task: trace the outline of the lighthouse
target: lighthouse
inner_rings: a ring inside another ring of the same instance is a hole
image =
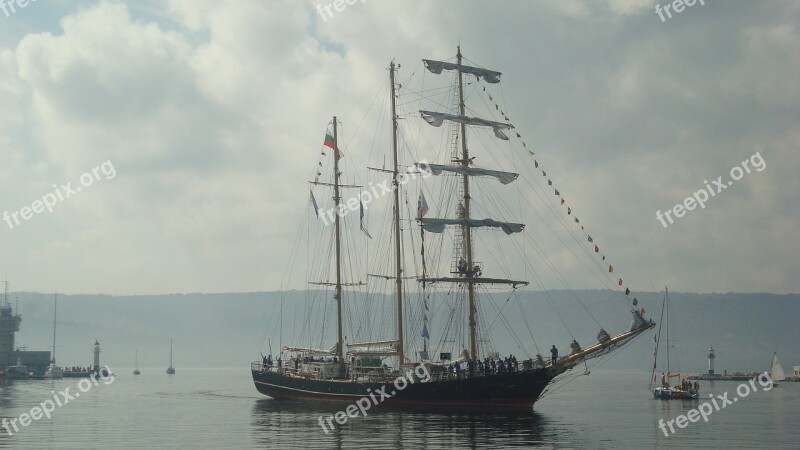
[[[96,340],[93,347],[93,354],[94,358],[93,363],[93,371],[97,372],[100,368],[100,346],[98,341]]]
[[[21,319],[20,315],[14,313],[8,300],[9,296],[9,285],[6,280],[4,294],[2,304],[0,304],[0,366],[12,366],[17,362],[14,354],[15,346],[15,333],[19,332]]]
[[[714,351],[713,347],[709,347],[708,352],[708,375],[713,377],[714,375],[714,360],[715,358]]]

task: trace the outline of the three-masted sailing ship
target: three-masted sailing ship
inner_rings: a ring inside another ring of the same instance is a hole
[[[486,286],[509,293],[529,285],[528,281],[511,277],[482,275],[492,271],[476,254],[476,236],[488,229],[511,235],[523,233],[525,224],[480,217],[485,205],[476,204],[476,179],[498,180],[503,187],[519,179],[518,173],[477,167],[467,139],[470,135],[481,141],[473,127],[491,129],[496,137],[507,140],[512,124],[468,115],[465,91],[467,78],[492,84],[500,82],[500,72],[465,64],[459,47],[455,61],[422,60],[426,70],[434,75],[452,75],[451,111],[439,112],[422,109],[415,113],[424,127],[450,125],[446,151],[430,157],[442,163],[428,162],[424,159],[400,166],[398,120],[413,118],[399,116],[395,62],[390,63],[389,76],[391,107],[391,166],[372,169],[392,177],[390,193],[392,204],[385,232],[390,249],[374,252],[383,263],[371,265],[370,270],[387,272],[366,274],[376,284],[384,283],[394,306],[379,312],[371,308],[381,300],[369,296],[364,307],[348,309],[348,302],[362,301],[353,291],[371,283],[346,279],[345,273],[361,256],[343,249],[346,210],[359,210],[360,229],[364,231],[364,194],[344,201],[343,190],[364,188],[343,181],[340,121],[334,116],[323,146],[323,158],[327,147],[333,165],[331,182],[320,181],[321,169],[316,168],[311,194],[314,215],[333,226],[323,228],[332,234],[332,248],[313,247],[310,258],[331,260],[331,266],[313,273],[315,288],[306,292],[313,297],[332,291],[333,305],[328,296],[315,303],[322,311],[316,314],[306,312],[302,334],[318,334],[305,342],[318,345],[284,345],[278,358],[266,357],[250,364],[256,390],[275,399],[352,402],[383,389],[399,377],[415,377],[403,390],[391,388],[392,395],[381,404],[444,408],[529,409],[556,378],[587,361],[610,353],[653,327],[655,323],[644,319],[644,313],[631,306],[633,324],[613,337],[601,328],[596,342],[583,348],[573,339],[570,353],[545,359],[539,354],[519,361],[514,357],[502,357],[489,343],[478,302],[479,297],[488,296]],[[450,184],[435,196],[442,218],[427,217],[430,208],[424,195],[419,195],[416,209],[401,201],[401,186],[410,177],[437,179]],[[442,327],[440,345],[431,345],[430,298],[434,289],[439,289],[448,306],[439,309],[457,325]],[[347,338],[345,322],[349,321],[351,336],[365,336],[364,327],[355,323],[354,316],[370,316],[378,322],[370,330],[376,338],[359,341]],[[313,188],[332,189],[333,206],[328,212],[319,210]],[[334,333],[323,321],[314,321],[321,316],[335,318],[335,344],[325,344],[323,334],[331,338]],[[421,266],[413,263],[415,274],[406,269],[411,254],[421,256]],[[421,327],[421,333],[409,333],[409,318]],[[403,250],[407,240],[419,247],[410,252]],[[515,248],[525,254],[523,244]],[[417,352],[409,351],[417,343]]]

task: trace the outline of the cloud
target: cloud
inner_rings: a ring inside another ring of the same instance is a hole
[[[381,159],[386,150],[374,130],[386,124],[385,70],[392,58],[402,65],[401,80],[424,74],[420,58],[451,59],[459,42],[471,62],[503,72],[502,97],[506,111],[596,236],[625,277],[649,289],[658,289],[667,277],[686,284],[681,290],[797,292],[798,248],[795,174],[800,168],[797,156],[800,89],[791,74],[798,72],[797,6],[710,3],[662,23],[644,1],[625,0],[522,3],[489,10],[482,2],[404,4],[360,1],[323,22],[311,2],[230,2],[177,0],[166,3],[101,1],[66,7],[56,27],[41,23],[27,9],[9,19],[24,35],[0,42],[0,142],[4,199],[0,209],[15,211],[109,159],[119,173],[14,229],[2,228],[0,242],[13,258],[8,277],[28,289],[76,292],[141,293],[277,289],[308,200],[306,181],[313,175],[326,126],[334,114],[342,118],[347,180],[360,177],[362,166]],[[664,230],[654,216],[759,149],[769,167],[762,173],[744,179],[705,209]],[[578,266],[569,275],[577,286],[596,287]],[[569,255],[553,247],[554,258],[566,264]],[[411,122],[416,105],[402,105]]]

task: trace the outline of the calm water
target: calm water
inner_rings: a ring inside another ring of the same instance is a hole
[[[666,438],[656,424],[659,419],[671,420],[697,406],[698,402],[651,400],[645,385],[648,374],[613,371],[601,371],[579,378],[544,398],[530,414],[505,416],[501,415],[431,414],[370,411],[368,416],[349,419],[349,423],[326,435],[318,425],[318,416],[335,414],[336,409],[325,404],[300,406],[269,400],[255,392],[247,366],[240,369],[178,369],[178,374],[169,378],[162,369],[144,369],[139,377],[131,376],[131,369],[121,369],[111,385],[99,384],[53,412],[51,418],[42,417],[10,436],[0,428],[0,447],[25,448],[329,448],[503,448],[513,446],[537,446],[553,448],[794,448],[800,440],[800,428],[797,424],[800,401],[800,383],[784,383],[768,392],[759,390],[710,415],[708,423],[698,421]],[[80,391],[76,378],[54,381],[7,382],[0,387],[0,417],[15,418],[69,386],[71,395]],[[704,395],[728,391],[731,399],[736,396],[737,382],[703,384]]]

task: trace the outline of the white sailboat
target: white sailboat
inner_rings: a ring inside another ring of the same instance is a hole
[[[54,314],[53,337],[53,345],[50,364],[48,368],[44,374],[44,378],[49,379],[61,379],[63,376],[63,368],[59,367],[55,364],[56,336],[57,310],[57,294],[55,294],[54,303]]]
[[[777,351],[773,355],[771,370],[770,376],[773,382],[773,386],[778,386],[778,381],[785,381],[786,378],[784,370],[781,365],[777,356]]]
[[[173,346],[172,339],[171,337],[170,344],[170,361],[168,369],[166,371],[167,374],[171,375],[175,374],[175,369],[173,366]]]
[[[141,372],[139,371],[138,366],[138,350],[137,348],[135,355],[135,368],[133,372],[133,375],[140,375]]]

